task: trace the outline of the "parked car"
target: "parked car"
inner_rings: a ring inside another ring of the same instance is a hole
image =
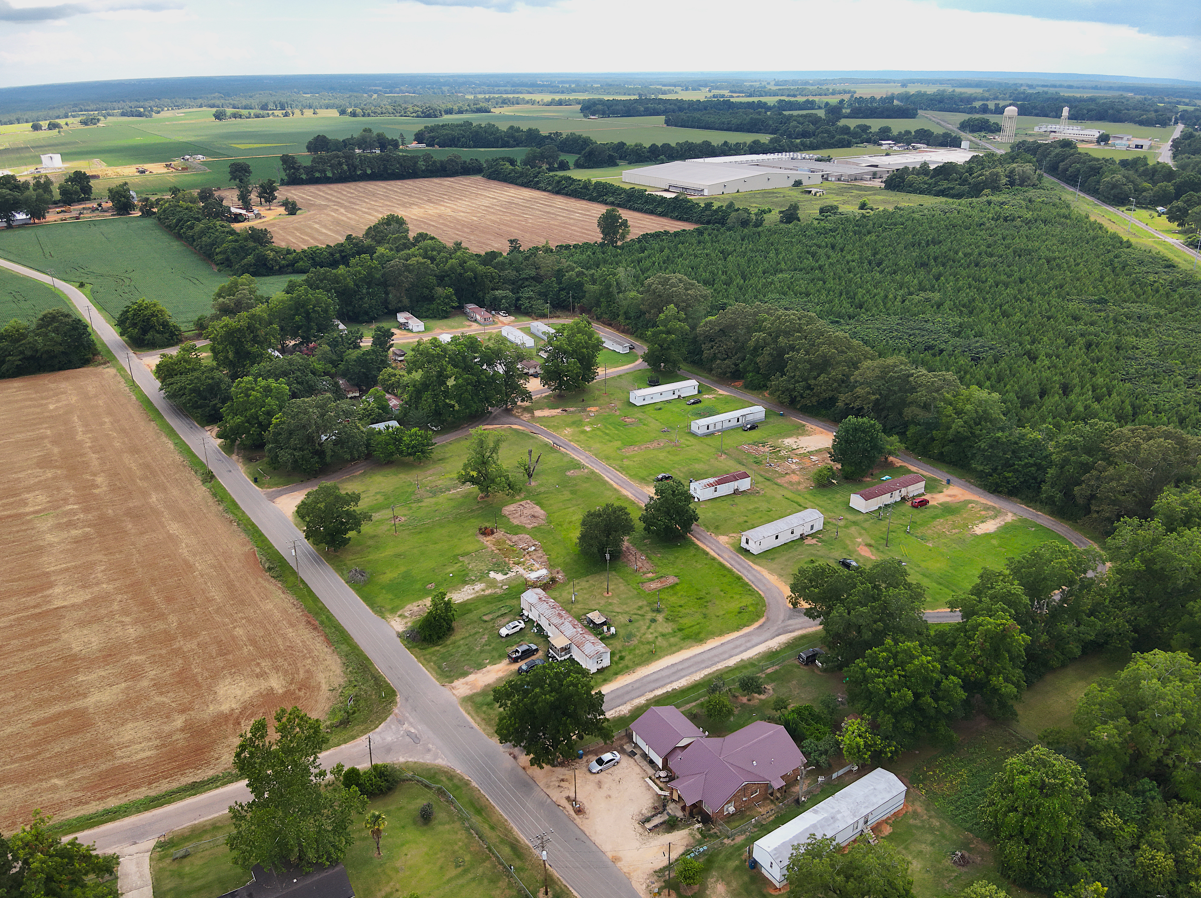
[[[803,665],[811,665],[817,662],[818,658],[826,652],[820,648],[812,648],[799,652],[797,658],[798,662]]]
[[[500,628],[499,633],[502,638],[506,638],[519,632],[525,628],[525,624],[524,620],[518,619],[507,624]]]
[[[752,431],[758,429],[759,426],[758,423],[751,422],[743,425],[742,428],[743,431]]]
[[[666,473],[661,473],[656,475],[654,479],[655,482],[662,482],[669,481],[673,480],[673,475]]]
[[[617,765],[620,760],[620,756],[618,752],[614,751],[610,751],[599,756],[591,762],[588,767],[589,772],[595,774],[605,771]]]
[[[910,501],[910,505],[914,508],[920,508],[928,506],[930,503],[930,499],[923,497],[915,498]]]
[[[686,401],[686,405],[691,406],[700,404],[702,402],[702,398],[698,396],[690,398]]]
[[[858,570],[860,566],[856,561],[848,558],[842,558],[837,563],[848,570]]]
[[[537,667],[547,663],[544,658],[533,658],[521,664],[517,669],[517,674],[524,674],[529,672]]]
[[[523,643],[508,652],[508,658],[510,662],[518,662],[535,655],[540,651],[537,645],[527,643]]]

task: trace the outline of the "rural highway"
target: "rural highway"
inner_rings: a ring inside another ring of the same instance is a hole
[[[136,382],[190,448],[210,464],[212,472],[264,534],[287,559],[295,546],[303,580],[398,691],[398,714],[420,740],[429,740],[438,747],[447,764],[471,779],[529,843],[543,831],[553,831],[548,850],[550,865],[580,898],[635,898],[638,894],[624,874],[541,789],[500,746],[488,739],[466,716],[451,693],[433,679],[401,644],[393,628],[373,613],[314,550],[284,512],[271,503],[210,438],[207,433],[164,397],[157,381],[143,364],[132,365],[132,353],[103,316],[93,315],[93,327],[117,358],[126,362]],[[83,835],[89,840],[128,844],[137,841],[136,828],[146,826],[146,818],[162,821],[173,806],[101,827]],[[87,297],[71,286],[54,279],[53,285],[63,290],[86,318],[89,304]],[[0,258],[1,266],[49,285],[51,277]],[[149,826],[155,835],[171,827],[161,823]]]

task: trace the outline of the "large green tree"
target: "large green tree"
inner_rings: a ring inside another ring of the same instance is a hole
[[[904,747],[911,746],[920,736],[931,736],[938,742],[946,743],[953,739],[948,722],[960,712],[965,697],[959,678],[945,674],[933,652],[916,641],[896,643],[887,638],[883,645],[868,650],[863,657],[846,668],[848,696],[855,706],[877,722],[881,737]]]
[[[688,337],[688,328],[683,315],[673,306],[668,306],[658,317],[646,337],[646,350],[642,359],[652,370],[662,374],[674,374],[683,363],[686,342]]]
[[[432,457],[435,444],[432,434],[422,428],[412,428],[397,427],[388,429],[371,431],[370,440],[371,453],[382,462],[386,463],[402,458],[416,460],[424,460]]]
[[[176,353],[163,353],[153,369],[155,377],[163,384],[174,377],[194,372],[204,365],[204,361],[198,346],[192,342],[187,342],[180,345]]]
[[[695,327],[708,311],[712,298],[709,290],[687,276],[671,273],[663,273],[651,276],[644,282],[639,300],[639,307],[646,325],[653,325],[669,306],[674,306],[690,327]]]
[[[574,662],[541,665],[523,676],[508,678],[493,690],[493,699],[499,709],[496,732],[498,740],[520,746],[529,757],[531,764],[540,768],[575,756],[575,744],[582,739],[592,737],[602,742],[612,739],[612,731],[604,711],[604,694],[593,688],[591,674]]]
[[[882,458],[886,447],[886,441],[880,424],[873,419],[861,417],[848,417],[839,426],[834,436],[829,457],[840,466],[843,477],[850,480],[858,480],[867,475]]]
[[[268,299],[259,292],[256,279],[252,275],[247,274],[236,277],[232,277],[214,291],[212,306],[213,310],[209,323],[222,318],[229,318],[262,305]]]
[[[203,425],[219,420],[221,409],[229,402],[232,395],[232,383],[226,374],[211,365],[201,365],[197,369],[181,375],[175,376],[163,383],[162,387],[166,398],[177,405]]]
[[[343,492],[337,483],[326,482],[309,492],[296,508],[296,515],[305,525],[305,539],[330,550],[337,550],[349,544],[351,533],[360,533],[364,524],[372,520],[373,514],[357,510],[361,495],[357,492]]]
[[[259,306],[229,318],[221,319],[210,326],[204,335],[209,339],[214,364],[223,370],[234,380],[243,377],[256,365],[268,357],[270,350],[279,343],[279,330],[273,323],[267,310]]]
[[[557,329],[547,342],[545,349],[546,357],[541,366],[540,383],[558,394],[580,391],[596,379],[598,367],[597,362],[603,341],[587,318],[579,317]]]
[[[423,642],[430,644],[441,642],[453,632],[456,613],[453,602],[443,590],[433,594],[430,601],[430,607],[417,623],[417,630]]]
[[[629,223],[617,208],[610,207],[598,217],[597,223],[602,243],[611,246],[616,246],[628,239],[630,231]]]
[[[333,865],[341,862],[354,839],[353,829],[367,802],[356,790],[343,787],[341,763],[329,771],[323,769],[319,755],[328,742],[320,720],[312,719],[298,708],[278,709],[274,716],[275,739],[270,738],[267,718],[258,718],[243,735],[234,754],[234,768],[246,781],[252,800],[233,804],[229,810],[233,831],[225,838],[235,864],[247,871],[256,863],[277,871],[296,866],[306,871],[320,865]]]
[[[335,316],[335,302],[323,291],[311,289],[299,284],[293,291],[277,293],[269,301],[270,314],[279,331],[281,343],[295,340],[302,344],[314,342],[329,330]]]
[[[108,189],[108,198],[114,212],[120,215],[127,215],[136,210],[136,202],[127,182],[123,182]]]
[[[645,531],[661,538],[672,539],[681,539],[688,535],[692,527],[700,518],[687,485],[678,480],[655,482],[655,495],[646,505],[640,517]]]
[[[503,438],[500,433],[486,431],[482,426],[472,429],[469,441],[467,457],[457,476],[459,482],[477,487],[481,496],[488,496],[495,493],[510,494],[515,491],[511,476],[506,470],[500,458],[500,449]]]
[[[786,871],[790,894],[794,893],[802,898],[907,898],[913,898],[913,880],[909,873],[909,862],[886,842],[873,845],[858,839],[845,850],[833,839],[811,836],[807,842],[794,846]]]
[[[582,554],[603,557],[607,551],[619,556],[625,539],[634,532],[635,526],[631,513],[624,507],[610,502],[584,513],[581,521],[578,545]]]
[[[979,811],[995,842],[995,855],[1000,871],[1020,885],[1045,890],[1066,884],[1072,878],[1071,871],[1075,850],[1082,836],[1084,813],[1089,801],[1088,783],[1078,764],[1041,745],[1037,745],[1023,753],[1008,759],[987,790]]]
[[[123,337],[132,342],[135,346],[147,348],[160,348],[177,344],[182,338],[182,331],[172,319],[166,308],[160,302],[143,298],[131,302],[122,309],[117,318],[117,327]]]
[[[52,818],[35,809],[30,823],[23,826],[7,840],[0,836],[0,895],[9,898],[117,898],[116,872],[118,864],[117,854],[99,854],[92,845],[81,844],[75,837],[65,841],[48,829]]]
[[[290,400],[290,394],[287,384],[281,381],[267,380],[247,376],[233,382],[231,399],[222,410],[222,423],[217,432],[218,438],[245,448],[257,449],[263,446],[275,418]]]
[[[339,461],[350,461],[365,457],[367,448],[366,436],[356,417],[354,404],[346,400],[338,401],[326,393],[307,398],[295,399],[289,402],[273,422],[266,445],[269,464],[312,476],[323,466]]]
[[[1008,613],[999,608],[988,613],[969,617],[956,626],[937,631],[936,637],[944,650],[944,669],[958,678],[967,696],[978,700],[986,714],[995,719],[1010,720],[1017,716],[1014,705],[1027,685],[1024,674],[1026,649],[1031,640]]]

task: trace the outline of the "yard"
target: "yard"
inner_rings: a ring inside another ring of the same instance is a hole
[[[830,433],[809,430],[790,419],[769,418],[751,434],[734,429],[721,436],[700,438],[689,433],[689,420],[746,406],[745,401],[705,388],[700,405],[690,406],[679,400],[636,408],[628,402],[628,390],[646,385],[646,371],[610,377],[608,384],[594,383],[582,394],[564,398],[546,397],[533,403],[528,412],[537,422],[587,450],[652,491],[655,475],[668,472],[680,479],[702,479],[741,470],[751,473],[756,484],[750,492],[700,503],[700,525],[736,548],[740,532],[813,506],[825,516],[824,530],[818,535],[752,557],[756,564],[788,583],[799,565],[809,559],[834,561],[847,556],[862,563],[890,557],[905,561],[913,578],[927,589],[929,608],[941,608],[972,585],[984,566],[1001,567],[1005,559],[1060,537],[1024,519],[1016,519],[955,489],[928,479],[929,507],[914,509],[900,502],[882,517],[862,514],[849,507],[849,495],[878,481],[839,484],[819,489],[811,487],[811,472],[825,462]],[[906,468],[889,467],[876,470],[874,478],[909,473]]]
[[[517,616],[524,578],[515,572],[529,559],[545,557],[545,567],[562,571],[563,581],[549,591],[552,597],[570,608],[574,587],[579,614],[597,609],[607,613],[618,632],[605,640],[613,650],[613,665],[598,675],[601,683],[662,656],[756,623],[764,612],[763,598],[694,542],[669,543],[648,537],[639,529],[631,539],[639,555],[639,570],[614,556],[607,575],[604,558],[582,558],[575,544],[583,512],[609,501],[623,506],[637,519],[638,508],[596,474],[580,467],[542,440],[516,429],[503,429],[502,457],[513,466],[531,450],[542,458],[533,486],[524,486],[524,476],[514,471],[518,494],[480,499],[475,488],[460,485],[455,477],[467,455],[466,438],[438,446],[432,460],[420,464],[396,463],[341,480],[341,488],[362,493],[361,507],[376,516],[352,542],[329,560],[341,574],[356,566],[369,572],[370,580],[356,589],[367,604],[401,631],[414,625],[434,589],[444,589],[457,600],[458,619],[454,634],[439,646],[413,646],[414,652],[441,682],[452,682],[504,661],[508,647],[533,635],[529,631],[504,641],[496,633],[502,624]],[[519,523],[508,520],[501,509],[527,499],[545,514],[545,524],[518,516]],[[642,585],[664,576],[677,576],[680,582],[649,593]],[[502,534],[539,543],[530,553],[508,542]],[[498,526],[503,533],[486,541],[477,531],[482,525]],[[292,493],[285,505],[293,509],[300,496]],[[607,580],[612,596],[604,595]]]

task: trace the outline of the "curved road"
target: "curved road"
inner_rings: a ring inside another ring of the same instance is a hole
[[[557,874],[582,898],[634,898],[638,894],[626,877],[564,811],[551,800],[501,747],[489,739],[468,719],[451,693],[435,681],[402,645],[394,629],[376,615],[354,594],[281,510],[271,503],[197,424],[166,400],[157,381],[144,365],[132,366],[133,378],[190,448],[210,463],[212,472],[270,541],[287,558],[295,545],[303,579],[397,690],[399,714],[418,739],[432,741],[440,750],[447,764],[470,778],[528,842],[544,831],[553,830],[547,854]],[[83,837],[107,845],[143,841],[134,835],[139,826],[156,835],[169,827],[152,822],[163,819],[164,808],[93,830]],[[92,316],[96,332],[118,359],[131,360],[132,353],[102,316]],[[54,280],[86,318],[89,300],[70,285]],[[1,259],[2,267],[46,283],[52,283],[51,277]]]

